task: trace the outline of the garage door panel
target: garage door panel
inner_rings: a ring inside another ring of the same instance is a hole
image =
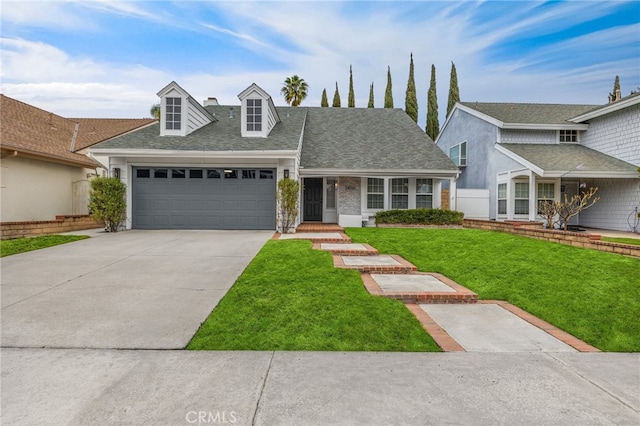
[[[133,194],[133,227],[152,229],[275,229],[275,194],[276,184],[274,179],[258,179],[262,174],[257,170],[239,170],[237,179],[213,178],[209,178],[206,169],[200,169],[203,173],[193,173],[194,176],[201,175],[205,178],[191,178],[190,168],[183,174],[184,178],[173,178],[170,171],[167,178],[156,178],[152,167],[150,173],[142,173],[139,179],[134,167],[132,188]],[[266,176],[275,176],[275,170],[271,170]],[[247,176],[255,176],[255,179],[242,179]]]

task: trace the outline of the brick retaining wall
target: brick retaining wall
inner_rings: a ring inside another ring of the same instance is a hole
[[[88,215],[65,215],[63,216],[56,216],[56,220],[46,221],[33,221],[11,222],[0,222],[0,240],[11,239],[61,233],[89,229],[101,228],[105,225],[96,222]]]
[[[495,221],[472,219],[464,219],[463,227],[467,228],[471,228],[506,232],[558,243],[580,247],[616,253],[640,258],[640,246],[601,241],[601,236],[596,234],[589,234],[582,232],[568,232],[557,230],[550,230],[542,228],[542,222]]]

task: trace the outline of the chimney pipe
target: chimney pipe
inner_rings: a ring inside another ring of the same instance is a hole
[[[209,97],[203,102],[203,106],[214,106],[219,105],[219,104],[216,97]]]
[[[616,89],[615,96],[615,101],[619,101],[621,98],[621,93],[620,89]]]

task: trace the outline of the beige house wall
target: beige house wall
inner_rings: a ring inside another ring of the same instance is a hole
[[[87,169],[20,157],[5,157],[0,164],[1,171],[0,178],[0,221],[5,222],[51,220],[59,215],[87,214],[87,195],[88,187],[87,174],[95,171]]]

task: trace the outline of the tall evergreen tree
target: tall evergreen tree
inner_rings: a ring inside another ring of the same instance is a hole
[[[341,107],[341,102],[340,95],[338,89],[338,84],[336,81],[336,87],[335,92],[333,98],[332,107]]]
[[[448,116],[453,108],[456,102],[460,102],[460,97],[457,77],[457,73],[456,68],[454,63],[452,62],[450,77],[450,85],[448,98],[447,113],[446,115]]]
[[[374,108],[374,83],[372,82],[370,86],[369,99],[368,104],[368,108]]]
[[[393,108],[394,106],[393,102],[392,85],[392,81],[390,71],[390,66],[388,66],[387,80],[387,84],[385,92],[384,108]]]
[[[323,89],[321,100],[321,107],[328,107],[328,100],[326,91],[326,87],[325,89]]]
[[[616,76],[615,78],[613,92],[609,94],[609,100],[610,102],[614,102],[616,99],[616,94],[620,89],[620,85],[619,76]]]
[[[431,71],[431,75],[430,86],[428,92],[428,104],[427,111],[426,132],[429,137],[435,141],[439,132],[438,107],[437,103],[436,82],[436,70],[434,65],[432,63]]]
[[[412,54],[411,53],[410,60],[409,74],[406,92],[405,105],[405,111],[417,124],[418,114],[418,106],[415,83],[414,74],[414,66]]]
[[[350,64],[350,75],[349,82],[348,103],[348,107],[350,108],[354,108],[355,106],[355,97],[353,83],[352,71],[352,67]]]

